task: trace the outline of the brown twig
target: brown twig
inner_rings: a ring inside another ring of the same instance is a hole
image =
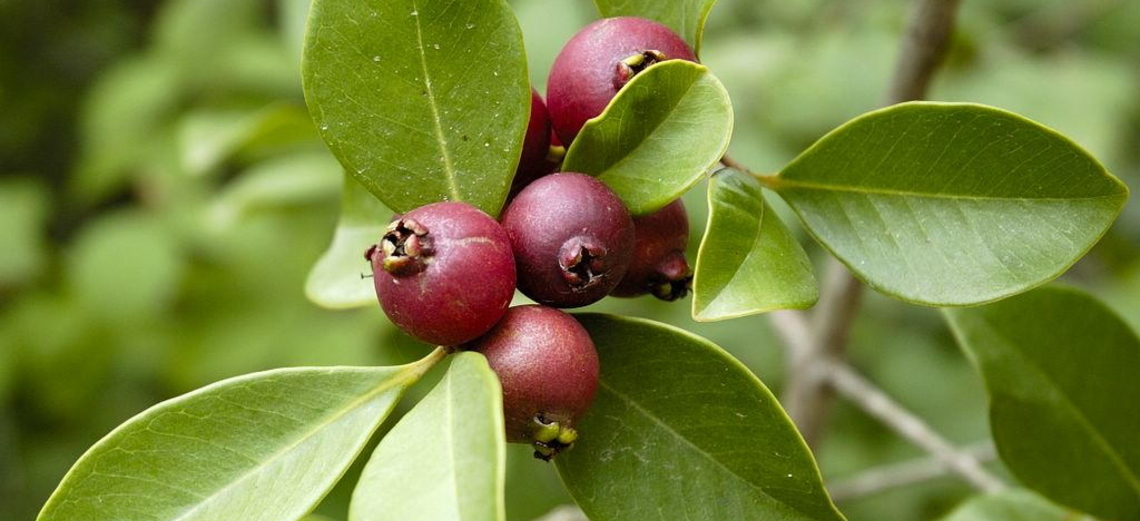
[[[832,499],[838,502],[862,497],[935,479],[946,475],[947,468],[943,461],[933,455],[883,466],[863,471],[853,476],[829,482],[827,488]],[[988,440],[958,450],[960,454],[982,463],[994,460],[997,456],[993,442]]]
[[[804,353],[794,353],[789,358],[789,382],[783,397],[784,405],[810,446],[816,446],[822,433],[830,407],[831,393],[818,367],[843,359],[846,349],[848,332],[858,311],[862,295],[862,285],[851,276],[839,261],[832,259],[829,264],[828,277],[822,288],[821,297],[813,323],[815,343]],[[912,14],[886,98],[886,105],[923,98],[931,80],[948,49],[954,25],[955,15],[959,0],[919,0]]]

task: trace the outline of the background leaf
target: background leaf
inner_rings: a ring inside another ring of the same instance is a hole
[[[675,0],[671,1],[649,0],[593,0],[603,17],[634,16],[651,19],[670,27],[681,36],[699,53],[705,24],[709,14],[717,0]]]
[[[365,251],[380,240],[391,217],[391,211],[387,209],[350,176],[345,173],[342,191],[341,215],[330,246],[313,267],[306,282],[306,294],[311,301],[326,308],[345,309],[375,304],[376,298],[372,279],[361,276],[371,274],[370,264],[363,257]]]
[[[447,373],[431,393],[415,406],[380,443],[366,467],[354,493],[349,516],[351,521],[440,521],[453,520],[476,521],[500,521],[504,519],[505,441],[503,428],[502,391],[497,379],[481,354],[466,352],[455,356]]]
[[[769,182],[800,215],[810,232],[862,279],[881,292],[911,302],[933,305],[967,305],[992,301],[1030,289],[1059,275],[1086,253],[1114,221],[1127,197],[1127,188],[1083,149],[1054,131],[1009,112],[974,104],[908,103],[872,112],[853,120],[826,135]]]
[[[714,344],[679,329],[645,320],[587,313],[577,317],[590,332],[600,355],[601,375],[597,398],[578,428],[580,437],[574,449],[556,457],[557,467],[573,497],[593,521],[663,518],[701,520],[843,520],[825,492],[812,455],[773,395],[750,371]]]
[[[800,245],[765,200],[759,183],[750,176],[730,169],[722,169],[710,179],[708,191],[709,221],[697,258],[694,281],[693,318],[699,321],[711,321],[733,318],[780,309],[799,309],[810,307],[818,298],[818,289],[810,260]]]
[[[351,174],[389,207],[400,212],[443,200],[464,200],[495,216],[505,199],[519,156],[529,114],[530,96],[521,32],[510,8],[503,0],[473,0],[461,2],[314,0],[311,12],[303,65],[306,100],[325,141]]]
[[[724,154],[732,134],[733,118],[731,102],[723,86],[704,66],[681,60],[671,60],[651,66],[626,84],[601,115],[587,122],[567,152],[562,170],[589,174],[599,178],[615,191],[634,215],[646,215],[663,207],[677,198],[700,179]]]
[[[1028,491],[1016,489],[1012,489],[988,495],[977,496],[965,502],[948,515],[942,518],[941,521],[1096,521],[1091,518],[1065,510]]]
[[[312,509],[339,478],[405,390],[442,356],[441,350],[419,362],[401,367],[348,368],[291,368],[246,375],[226,380],[158,405],[128,421],[91,448],[70,471],[37,518],[41,521],[112,519],[125,521],[162,519],[195,520],[240,519],[248,521],[280,521],[300,518]]]
[[[990,398],[991,427],[1000,456],[1013,473],[1030,488],[1059,503],[1109,519],[1125,521],[1140,519],[1140,448],[1135,436],[1140,430],[1140,379],[1136,378],[1140,362],[1140,341],[1122,320],[1093,297],[1073,289],[1049,287],[987,306],[945,312],[958,340],[983,375]]]

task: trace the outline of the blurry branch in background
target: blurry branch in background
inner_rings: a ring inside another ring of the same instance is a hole
[[[879,420],[902,437],[931,454],[947,470],[956,474],[981,491],[994,492],[1004,488],[1004,483],[984,469],[980,461],[969,452],[957,449],[919,418],[907,410],[884,392],[865,379],[849,366],[843,363],[833,363],[828,367],[829,382],[841,395],[858,405],[863,411]]]
[[[893,489],[923,482],[945,476],[947,471],[947,466],[940,458],[929,456],[866,470],[852,477],[831,481],[827,487],[833,500],[840,501],[867,496]],[[993,441],[987,440],[961,449],[960,453],[979,462],[993,461],[997,456]]]
[[[978,455],[973,451],[957,449],[922,420],[863,377],[844,361],[848,338],[862,299],[863,285],[853,277],[842,263],[832,258],[821,291],[821,299],[810,317],[803,312],[787,311],[770,313],[772,324],[788,349],[788,382],[782,398],[783,405],[810,446],[816,448],[823,433],[835,392],[851,401],[902,437],[931,454],[931,460],[918,469],[911,466],[879,469],[870,477],[875,481],[848,485],[844,492],[848,498],[898,484],[912,483],[918,477],[952,472],[983,492],[1004,488],[1004,483],[984,469]],[[959,0],[918,0],[910,20],[886,98],[886,105],[922,99],[950,44]],[[722,161],[725,165],[746,172],[750,170],[727,156]]]

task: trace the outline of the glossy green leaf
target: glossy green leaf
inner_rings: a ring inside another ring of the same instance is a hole
[[[1123,521],[1140,520],[1140,444],[1136,443],[1140,427],[1140,341],[1122,319],[1093,297],[1071,288],[1047,287],[988,306],[946,311],[947,318],[961,345],[983,374],[990,399],[990,421],[998,451],[1006,466],[1028,487],[1061,504],[1108,519]]]
[[[1065,510],[1028,491],[1016,489],[1011,489],[992,494],[977,496],[963,503],[948,515],[940,519],[940,521],[1095,521],[1093,518]]]
[[[1092,247],[1117,217],[1128,194],[1127,188],[1084,150],[1058,133],[1012,113],[975,104],[907,103],[872,112],[853,120],[828,134],[767,182],[797,211],[811,233],[863,280],[881,292],[913,303],[951,306],[984,303],[1026,291],[1061,274]]]
[[[386,208],[349,175],[345,174],[343,178],[341,216],[330,245],[311,270],[306,281],[305,292],[311,301],[323,307],[334,309],[346,309],[376,304],[376,298],[372,279],[367,277],[371,272],[371,266],[364,258],[364,253],[369,247],[378,243],[393,213]]]
[[[599,178],[615,191],[634,215],[646,215],[663,207],[679,197],[713,167],[724,154],[732,134],[733,114],[730,100],[724,87],[705,66],[681,60],[673,60],[651,66],[625,85],[602,114],[586,123],[567,152],[562,170],[586,173]]]
[[[603,17],[634,16],[651,19],[668,26],[681,36],[699,53],[705,25],[710,12],[717,0],[673,0],[669,1],[653,0],[593,0]]]
[[[443,355],[442,349],[417,363],[398,367],[288,368],[241,376],[222,381],[158,405],[129,420],[91,448],[67,474],[38,517],[39,521],[89,521],[94,519],[195,521],[202,520],[285,521],[302,517],[313,508],[341,476],[403,392]]]
[[[369,461],[354,492],[349,517],[350,521],[436,521],[447,520],[480,521],[500,521],[504,520],[505,438],[503,429],[502,388],[482,355],[467,352],[456,355],[442,381],[385,436]]]
[[[646,320],[585,313],[577,317],[590,332],[601,360],[601,376],[595,402],[578,426],[580,437],[574,448],[554,459],[568,489],[592,521],[647,519],[687,519],[695,521],[749,520],[843,520],[826,493],[811,453],[771,392],[738,361],[712,343],[679,329]]]
[[[723,168],[710,179],[708,191],[709,219],[696,261],[692,315],[696,321],[712,321],[733,318],[780,309],[800,309],[812,306],[818,298],[818,288],[811,263],[806,253],[777,215],[765,201],[759,183],[749,175]]]
[[[458,2],[334,0],[314,0],[310,16],[303,65],[304,87],[309,108],[327,144],[355,178],[393,210],[404,211],[442,200],[463,200],[495,216],[504,201],[516,167],[529,114],[530,96],[521,32],[509,6],[502,0],[467,0]]]

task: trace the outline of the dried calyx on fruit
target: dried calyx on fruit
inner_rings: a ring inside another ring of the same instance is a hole
[[[548,80],[547,105],[554,128],[563,143],[570,145],[586,121],[601,114],[617,92],[637,74],[656,63],[673,59],[697,61],[696,57],[684,40],[667,27],[651,20],[633,17],[619,17],[599,20],[583,28],[564,46],[553,65]]]
[[[440,345],[457,345],[477,337],[488,331],[506,312],[515,289],[515,266],[508,236],[500,225],[488,215],[465,203],[443,202],[423,206],[395,219],[377,245],[369,248],[365,255],[372,265],[375,290],[382,308],[389,318],[407,334],[424,342]]]
[[[625,276],[611,295],[621,297],[633,297],[649,293],[662,300],[671,301],[684,297],[691,288],[693,273],[685,257],[689,234],[688,216],[682,201],[678,199],[657,212],[634,219],[636,241],[632,260]]]
[[[532,444],[536,458],[546,460],[571,447],[578,437],[575,425],[592,403],[598,383],[599,365],[594,345],[585,329],[570,315],[553,308],[532,305],[511,308],[499,323],[487,334],[462,347],[484,354],[502,384],[505,427],[508,441]]]
[[[556,307],[579,307],[595,302],[610,293],[626,273],[633,253],[634,231],[632,219],[617,195],[595,178],[579,173],[559,173],[540,178],[517,195],[503,213],[502,220],[514,250],[518,273],[519,290],[537,302]]]

